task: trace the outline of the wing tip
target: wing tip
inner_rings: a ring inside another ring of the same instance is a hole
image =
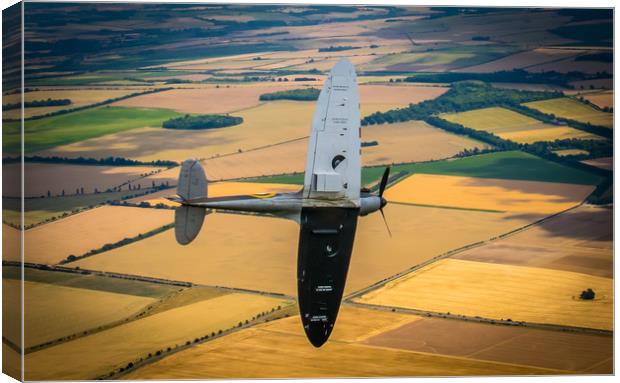
[[[355,69],[348,57],[343,57],[333,66],[332,71],[331,71],[333,75],[341,75],[339,76],[348,75],[354,75],[355,73]]]

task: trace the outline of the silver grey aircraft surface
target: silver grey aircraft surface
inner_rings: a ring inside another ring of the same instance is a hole
[[[304,330],[309,340],[315,347],[319,347],[327,341],[334,327],[341,301],[352,251],[358,217],[382,210],[387,203],[382,195],[388,182],[389,168],[384,171],[377,196],[361,188],[360,138],[361,134],[358,88],[354,66],[346,59],[342,59],[332,69],[325,82],[318,99],[310,133],[303,189],[298,192],[277,194],[272,196],[233,196],[209,198],[207,181],[204,170],[197,160],[187,160],[183,162],[177,188],[177,196],[169,198],[181,204],[175,213],[175,236],[180,244],[187,245],[198,235],[206,214],[212,211],[231,212],[244,212],[292,219],[300,224],[297,277],[299,309]]]

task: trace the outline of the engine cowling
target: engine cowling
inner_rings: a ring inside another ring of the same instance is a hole
[[[366,197],[362,197],[360,200],[360,216],[364,216],[374,212],[378,210],[382,207],[382,198],[378,196],[370,196]]]

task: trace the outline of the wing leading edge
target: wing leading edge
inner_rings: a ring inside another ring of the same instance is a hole
[[[332,69],[319,96],[310,135],[304,183],[303,196],[309,202],[304,202],[301,212],[298,257],[298,297],[301,319],[307,337],[315,347],[319,347],[327,341],[335,325],[344,289],[352,251],[360,205],[361,170],[360,157],[360,129],[359,96],[354,66],[346,59],[342,59]]]
[[[345,199],[353,202],[359,206],[361,180],[360,165],[360,127],[359,96],[355,70],[349,59],[343,58],[333,68],[328,77],[320,94],[313,119],[307,155],[304,184],[304,197],[309,198],[334,199]]]

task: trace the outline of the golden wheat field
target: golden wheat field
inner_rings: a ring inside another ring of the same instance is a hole
[[[92,329],[105,324],[121,320],[137,312],[148,304],[154,301],[153,298],[68,287],[24,281],[24,300],[25,346],[29,347],[57,339],[61,337]],[[17,290],[21,288],[19,280],[3,280],[3,289]],[[14,316],[19,319],[19,313],[15,311]]]
[[[558,215],[528,229],[482,246],[456,254],[454,258],[474,261],[539,267],[576,272],[609,278],[613,278],[613,209],[606,207],[599,207],[591,205],[583,205]]]
[[[356,298],[356,302],[393,307],[409,308],[429,311],[507,320],[532,322],[611,330],[613,326],[613,280],[580,273],[542,268],[487,263],[454,259],[443,259],[394,281],[388,282],[385,286]],[[589,301],[579,299],[579,294],[587,288],[592,288],[596,293],[596,299]]]
[[[599,158],[588,160],[586,160],[582,161],[582,162],[592,166],[598,167],[607,170],[613,170],[614,162],[613,157],[602,157],[604,158]]]
[[[115,206],[102,206],[53,222],[35,227],[25,232],[25,241],[24,256],[26,262],[53,264],[60,262],[70,255],[80,256],[91,250],[98,249],[105,245],[142,234],[173,222],[173,211],[165,210]]]
[[[21,256],[19,253],[19,248],[21,240],[20,238],[21,234],[20,230],[14,228],[8,225],[3,223],[2,226],[2,259],[9,261],[19,261]]]
[[[356,343],[363,342],[369,338],[397,328],[420,320],[422,317],[414,315],[391,312],[358,307],[343,303],[338,314],[338,319],[328,342]],[[300,317],[296,315],[268,323],[258,325],[265,330],[271,330],[296,336],[304,334]],[[359,319],[364,317],[364,321]]]
[[[602,137],[572,128],[563,126],[562,127],[545,123],[515,112],[499,107],[492,107],[451,114],[442,114],[440,118],[474,129],[487,131],[505,139],[511,140],[520,143],[532,143],[538,141],[552,141],[558,139],[580,138],[581,139],[602,139]]]
[[[320,349],[311,347],[303,333],[298,316],[278,320],[274,322],[263,324],[199,345],[138,369],[123,377],[125,379],[182,379],[237,378],[307,378],[361,376],[370,377],[393,376],[413,376],[543,374],[560,372],[555,370],[483,361],[473,359],[377,347],[361,343],[366,335],[388,331],[396,326],[417,321],[418,317],[360,309],[354,309],[344,306],[331,339]]]
[[[552,99],[527,103],[523,105],[540,111],[544,113],[553,115],[595,125],[603,126],[609,128],[613,128],[613,113],[599,111],[591,107],[572,98],[564,97],[565,98]]]
[[[281,306],[288,305],[288,301],[257,295],[234,293],[169,310],[118,326],[95,334],[26,355],[25,364],[26,378],[31,380],[68,379],[94,379],[146,356],[150,353],[154,354],[159,350],[164,350],[168,347],[173,348],[199,337],[236,326],[238,322],[250,319],[257,314]]]
[[[521,143],[534,143],[540,141],[552,141],[560,139],[574,139],[595,140],[602,139],[602,137],[575,129],[568,127],[556,127],[554,128],[548,128],[537,130],[500,133],[499,136],[509,140]]]
[[[13,344],[19,347],[21,344],[21,325],[22,327],[21,318],[22,303],[21,286],[20,281],[3,278],[2,283],[2,308],[3,312],[2,331],[3,339],[6,339]]]
[[[279,292],[291,295],[296,294],[296,267],[298,232],[298,224],[284,219],[220,213],[207,215],[200,234],[193,243],[187,246],[178,245],[171,230],[141,241],[69,264],[87,269],[102,270],[188,281],[202,284],[244,288],[263,291]],[[538,213],[527,214],[495,213],[409,206],[392,204],[385,208],[393,238],[389,237],[383,221],[376,215],[361,218],[358,224],[357,232],[346,291],[353,292],[447,251],[476,242],[488,239],[523,226],[541,217]]]
[[[387,190],[386,197],[389,201],[412,204],[472,209],[518,212],[534,212],[542,214],[551,214],[568,209],[580,203],[594,190],[594,186],[532,181],[494,179],[485,178],[437,175],[425,174],[414,174],[399,182],[394,186]]]
[[[267,194],[287,192],[293,192],[301,190],[301,186],[292,184],[279,184],[261,183],[239,182],[217,182],[208,184],[208,197],[215,197],[237,195],[246,195]],[[143,202],[147,202],[152,205],[156,205],[160,203],[170,206],[178,206],[179,204],[164,198],[175,194],[175,190],[164,190],[158,192],[128,200],[128,202],[138,203]]]
[[[24,109],[24,118],[55,112],[61,110],[74,108],[92,104],[111,99],[127,95],[144,91],[146,89],[135,88],[101,89],[86,87],[66,88],[56,89],[52,88],[24,93],[25,102],[38,101],[50,99],[70,99],[72,104],[61,106],[29,107]],[[15,94],[13,95],[3,95],[3,104],[21,102],[21,94]],[[21,118],[21,111],[19,108],[2,112],[4,118]]]
[[[24,179],[24,197],[33,197],[46,196],[49,190],[51,196],[61,196],[63,189],[67,195],[75,194],[76,189],[83,188],[85,194],[94,193],[95,189],[102,192],[125,183],[162,170],[163,168],[144,166],[107,166],[25,163],[24,173],[28,175]],[[13,182],[4,182],[5,188],[4,196],[19,196],[21,192],[21,186]],[[3,172],[10,173],[14,171],[19,171],[21,164],[12,164],[3,166]],[[8,174],[3,178],[7,181]]]
[[[9,346],[4,342],[2,344],[2,355],[3,373],[4,373],[12,377],[21,377],[21,354],[14,349]]]

